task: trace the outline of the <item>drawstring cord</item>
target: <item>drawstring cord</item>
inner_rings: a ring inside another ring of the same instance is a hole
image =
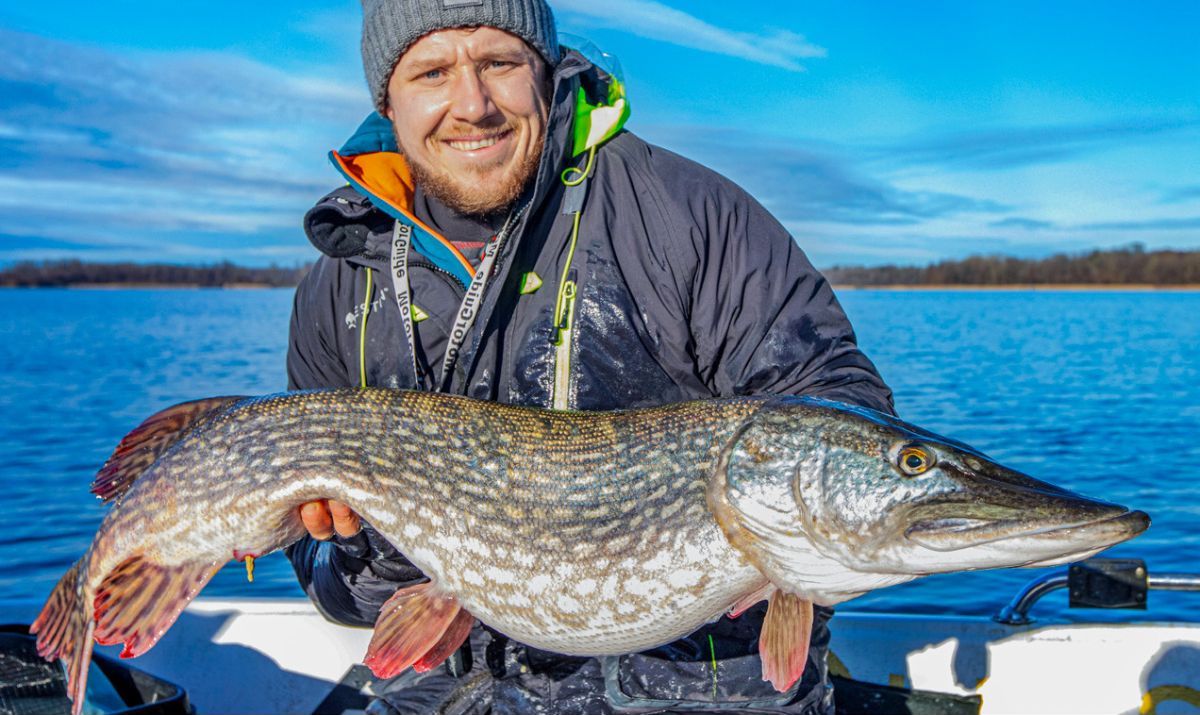
[[[570,268],[572,263],[578,240],[582,210],[573,213],[573,223],[567,257],[560,278],[555,310],[555,326],[561,329],[563,324],[566,293]],[[597,149],[594,145],[589,151],[587,163],[583,169],[575,167],[569,167],[563,171],[560,178],[565,187],[571,188],[579,186],[587,180],[593,169]]]
[[[362,308],[362,315],[360,329],[359,363],[360,373],[360,388],[367,388],[365,349],[367,321],[370,313],[373,282],[373,273],[371,268],[367,267],[365,296]]]
[[[710,651],[712,674],[712,700],[716,701],[718,694],[718,675],[714,641],[712,635],[708,633],[708,640]]]

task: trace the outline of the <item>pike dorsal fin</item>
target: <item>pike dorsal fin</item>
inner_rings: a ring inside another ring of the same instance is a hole
[[[381,608],[364,662],[378,678],[390,678],[411,666],[419,672],[425,672],[437,666],[455,651],[468,636],[474,619],[459,604],[455,597],[442,594],[429,582],[398,590]]]
[[[802,675],[806,666],[814,615],[812,602],[782,591],[776,591],[770,596],[759,642],[763,680],[770,681],[779,692],[784,692],[794,684]]]
[[[187,433],[189,429],[215,412],[245,398],[238,396],[227,396],[199,400],[182,403],[161,411],[148,418],[122,440],[93,480],[91,492],[107,503],[122,496],[145,470]]]

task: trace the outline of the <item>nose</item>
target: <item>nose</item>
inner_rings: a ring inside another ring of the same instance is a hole
[[[487,85],[477,72],[472,69],[467,69],[457,74],[453,88],[451,113],[454,118],[463,122],[474,124],[478,124],[496,111]]]

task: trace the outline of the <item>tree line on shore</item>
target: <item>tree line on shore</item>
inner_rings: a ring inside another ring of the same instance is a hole
[[[1200,285],[1200,251],[1157,250],[1148,252],[1140,243],[1109,250],[1096,250],[1080,254],[1060,254],[1041,259],[1023,259],[1004,256],[974,256],[966,259],[940,261],[923,267],[890,265],[872,267],[837,266],[824,272],[833,284],[851,286],[923,286],[946,285],[983,286],[1023,285]]]
[[[251,285],[275,287],[295,286],[309,270],[309,265],[288,268],[273,265],[263,268],[239,266],[229,262],[206,265],[193,265],[122,263],[94,263],[75,260],[20,262],[0,271],[0,286],[29,287],[63,287],[75,285],[180,285],[206,287],[221,287],[235,285]]]
[[[920,286],[943,285],[985,286],[1022,285],[1200,285],[1200,251],[1157,250],[1148,252],[1140,243],[1120,248],[1076,254],[1060,254],[1041,259],[1023,259],[1004,256],[974,256],[966,259],[941,261],[925,266],[836,266],[824,272],[832,283],[849,286]],[[270,266],[261,268],[239,266],[229,262],[195,266],[168,264],[104,263],[64,260],[17,263],[0,271],[0,286],[61,287],[76,285],[178,285],[209,287],[244,285],[288,287],[297,285],[311,267],[307,265],[289,267]]]

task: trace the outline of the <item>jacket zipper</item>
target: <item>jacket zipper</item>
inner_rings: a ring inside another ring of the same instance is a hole
[[[555,355],[554,382],[551,402],[553,409],[563,410],[570,409],[571,356],[574,340],[574,322],[577,293],[577,271],[571,267],[578,243],[584,199],[586,195],[587,180],[592,170],[596,153],[594,145],[589,152],[586,166],[582,170],[570,168],[563,172],[560,179],[566,188],[564,195],[564,214],[572,216],[572,225],[567,252],[553,319],[555,323]]]
[[[577,293],[576,273],[573,269],[564,285],[560,319],[558,324],[555,345],[555,370],[552,408],[560,410],[570,409],[571,356],[574,340],[574,322]]]
[[[410,260],[410,266],[425,268],[435,273],[440,274],[450,279],[453,285],[465,292],[466,288],[454,274],[430,262],[423,260]]]

